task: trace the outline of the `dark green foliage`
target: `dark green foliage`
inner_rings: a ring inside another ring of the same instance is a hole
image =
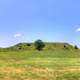
[[[45,45],[43,41],[41,40],[36,40],[34,44],[36,49],[40,51],[41,50],[45,47]]]
[[[66,45],[64,45],[64,48],[66,48]]]
[[[64,49],[67,49],[65,50],[69,49],[67,45],[64,45]]]
[[[78,49],[78,46],[76,45],[73,47],[76,49]]]
[[[23,48],[20,47],[17,49],[21,50]]]
[[[27,46],[31,46],[31,44],[29,43],[27,43]]]

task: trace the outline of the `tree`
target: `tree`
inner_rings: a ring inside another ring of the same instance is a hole
[[[20,47],[17,49],[21,50],[23,48]]]
[[[64,49],[69,50],[69,48],[65,43],[64,48]]]
[[[76,49],[78,49],[78,46],[76,45],[73,47]]]
[[[64,45],[64,48],[66,48],[66,45]]]
[[[27,46],[31,46],[31,44],[29,43],[27,43]]]
[[[43,41],[41,40],[36,40],[34,44],[36,49],[40,51],[41,50],[45,47],[45,45]]]

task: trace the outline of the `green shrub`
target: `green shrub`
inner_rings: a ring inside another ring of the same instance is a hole
[[[64,45],[64,49],[67,49],[65,50],[69,49],[68,46]]]
[[[76,45],[73,47],[76,49],[78,49],[78,46]]]
[[[31,44],[29,43],[27,43],[27,46],[31,46]]]
[[[41,40],[36,40],[34,44],[36,49],[40,51],[41,50],[45,47],[45,45],[43,41]]]

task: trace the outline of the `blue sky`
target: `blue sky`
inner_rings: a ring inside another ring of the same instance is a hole
[[[5,47],[21,42],[31,42],[36,40],[37,39],[42,39],[43,41],[56,42],[68,42],[72,44],[76,44],[76,45],[80,46],[80,0],[0,0],[0,47]]]

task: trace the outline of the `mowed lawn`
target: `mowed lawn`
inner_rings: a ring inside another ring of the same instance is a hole
[[[42,51],[30,50],[32,51],[27,50],[23,51],[24,50],[16,51],[10,51],[0,52],[0,80],[80,80],[80,50],[66,50],[60,49],[57,49],[53,50],[46,50]]]

